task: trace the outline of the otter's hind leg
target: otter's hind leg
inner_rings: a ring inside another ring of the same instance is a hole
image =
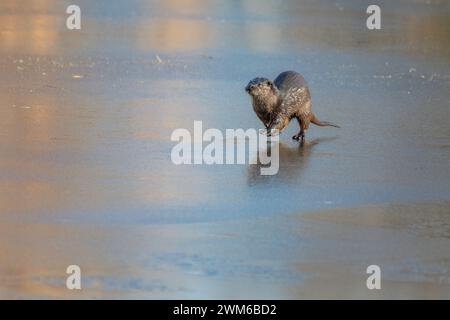
[[[305,132],[303,123],[300,117],[296,117],[299,123],[300,129],[299,133],[293,136],[292,139],[297,140],[297,141],[301,139],[302,144],[303,143],[305,138]]]

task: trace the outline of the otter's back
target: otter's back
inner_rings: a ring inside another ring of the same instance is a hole
[[[295,88],[308,87],[306,82],[304,78],[298,73],[294,71],[285,71],[278,75],[274,82],[277,88],[281,91],[285,91],[285,92],[292,88]]]

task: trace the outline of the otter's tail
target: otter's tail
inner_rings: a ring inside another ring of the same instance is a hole
[[[316,125],[319,126],[330,126],[338,128],[340,128],[341,127],[337,125],[330,122],[324,121],[320,121],[314,114],[311,119],[311,122]]]

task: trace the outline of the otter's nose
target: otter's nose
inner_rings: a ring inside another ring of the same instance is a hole
[[[251,84],[247,85],[245,89],[246,91],[246,92],[250,93],[254,88],[254,85],[249,85]]]

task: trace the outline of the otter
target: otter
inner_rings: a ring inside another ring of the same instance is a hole
[[[245,89],[252,98],[252,105],[256,114],[265,126],[269,136],[271,129],[277,129],[280,133],[289,123],[294,117],[298,120],[300,128],[300,132],[292,137],[295,141],[301,139],[304,143],[306,129],[308,130],[310,123],[320,126],[330,126],[340,128],[338,125],[325,121],[321,121],[311,112],[311,98],[308,86],[302,75],[294,71],[284,71],[272,82],[266,78],[258,77],[250,81]]]

